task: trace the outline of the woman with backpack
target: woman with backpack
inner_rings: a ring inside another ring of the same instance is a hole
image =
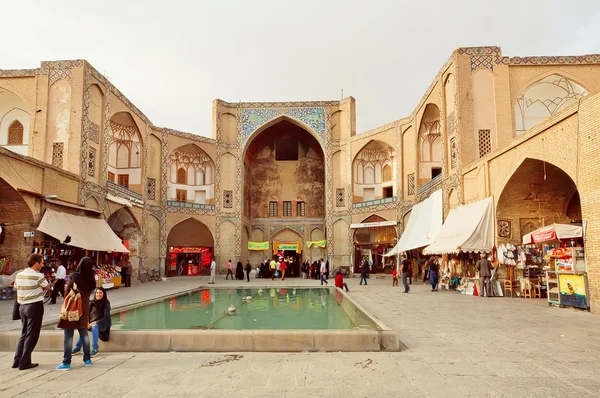
[[[92,348],[90,356],[93,357],[97,355],[99,351],[99,340],[108,341],[110,332],[111,322],[111,308],[109,300],[107,298],[107,294],[105,289],[101,287],[97,287],[95,292],[94,299],[90,303],[89,308],[89,318],[90,322],[88,328],[92,334]],[[72,356],[80,352],[82,344],[81,335],[72,351]]]
[[[89,257],[83,257],[80,261],[76,271],[73,273],[65,290],[65,301],[61,310],[61,317],[58,323],[58,328],[64,330],[64,355],[62,363],[55,368],[58,370],[70,370],[71,364],[74,331],[78,330],[80,338],[83,344],[83,359],[86,367],[91,365],[90,344],[88,333],[89,317],[89,298],[91,293],[94,289],[96,284],[93,267],[93,260]]]

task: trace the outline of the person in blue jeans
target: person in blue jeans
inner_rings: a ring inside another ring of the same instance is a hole
[[[111,325],[111,309],[109,300],[107,298],[107,294],[104,288],[98,287],[95,292],[95,297],[90,303],[90,313],[88,329],[92,331],[92,343],[91,358],[97,355],[99,351],[99,340],[100,334],[108,335]],[[73,355],[80,352],[82,344],[80,336],[72,352]],[[108,340],[103,338],[104,341]]]

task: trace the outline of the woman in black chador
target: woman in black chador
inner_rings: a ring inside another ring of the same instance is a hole
[[[243,266],[241,261],[238,261],[236,268],[236,280],[243,280],[244,278],[244,273]]]

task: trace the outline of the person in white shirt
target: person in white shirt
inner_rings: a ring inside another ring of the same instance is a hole
[[[234,279],[233,275],[232,266],[232,260],[229,260],[227,267],[227,274],[226,279],[227,281],[230,275],[231,275],[232,280]]]
[[[213,257],[210,268],[210,280],[209,284],[215,284],[216,270],[216,262],[214,258]]]
[[[51,297],[51,301],[50,304],[56,304],[56,300],[60,292],[64,298],[64,293],[66,281],[66,269],[61,263],[55,273],[55,281]]]
[[[328,282],[325,277],[326,272],[327,270],[326,265],[323,259],[321,259],[320,266],[320,275],[321,285],[323,285],[323,281],[326,284],[328,284]]]
[[[19,311],[22,324],[21,336],[18,345],[14,358],[12,368],[18,368],[21,370],[31,369],[39,365],[31,362],[31,355],[38,341],[41,329],[44,310],[43,300],[44,298],[44,291],[50,289],[50,285],[43,275],[39,272],[42,268],[43,264],[43,257],[38,254],[31,254],[28,259],[28,268],[17,274],[15,281],[15,286],[17,289],[17,301],[20,306]]]

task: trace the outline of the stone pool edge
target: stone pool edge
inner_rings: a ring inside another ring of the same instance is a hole
[[[371,330],[140,330],[122,331],[111,331],[110,342],[101,342],[101,351],[106,352],[299,352],[362,352],[399,351],[400,347],[397,333],[392,330],[375,331]],[[42,332],[36,350],[41,351],[62,352],[64,333],[60,330]],[[0,333],[0,351],[14,351],[20,337],[20,332],[10,331]]]

